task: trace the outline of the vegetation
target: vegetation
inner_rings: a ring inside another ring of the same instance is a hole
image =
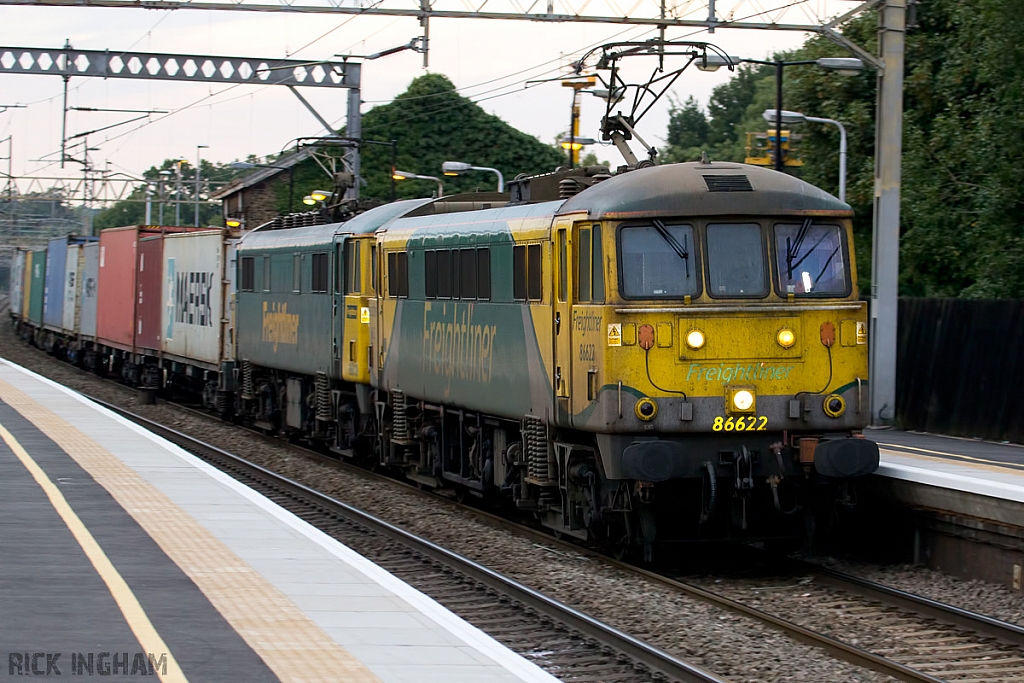
[[[1019,36],[1024,34],[1024,16],[1015,0],[930,0],[917,6],[919,26],[907,35],[902,192],[901,295],[1024,298],[1024,234],[1020,219],[1024,195],[1024,120],[1017,113],[1024,91],[1024,52],[1019,47]],[[858,263],[864,293],[869,282],[874,153],[875,75],[870,72],[851,78],[805,66],[785,69],[784,108],[843,121],[849,133],[848,201],[856,211],[855,228],[859,240]],[[713,159],[742,160],[745,132],[766,130],[760,112],[774,105],[773,69],[741,67],[733,79],[716,89],[705,113],[693,99],[674,104],[668,134],[667,160],[690,160],[705,149]],[[836,193],[838,182],[838,132],[834,127],[802,124],[800,154],[805,164],[797,173],[806,180]],[[867,12],[843,27],[844,34],[874,53],[877,16]],[[807,59],[825,56],[848,56],[841,48],[817,36],[796,51],[780,55],[785,59]]]

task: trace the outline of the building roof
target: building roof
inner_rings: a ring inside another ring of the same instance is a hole
[[[258,167],[251,173],[241,178],[237,178],[215,192],[211,196],[211,200],[222,200],[238,192],[261,183],[293,167],[311,157],[312,151],[308,146],[293,153],[278,158],[271,164],[264,167]]]

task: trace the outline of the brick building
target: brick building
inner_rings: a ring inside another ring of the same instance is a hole
[[[273,163],[258,168],[253,172],[243,178],[236,179],[213,194],[210,199],[222,201],[222,212],[226,224],[230,221],[238,221],[241,229],[251,229],[270,221],[281,215],[276,204],[280,192],[294,194],[293,173],[296,166],[311,156],[309,148],[276,159]],[[301,206],[301,198],[292,196],[292,206]]]

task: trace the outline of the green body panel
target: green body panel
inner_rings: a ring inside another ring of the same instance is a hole
[[[255,234],[241,243],[238,250],[239,284],[243,258],[254,258],[254,291],[244,291],[239,287],[236,306],[238,358],[255,364],[298,374],[313,375],[325,371],[332,378],[338,376],[332,353],[333,335],[334,277],[328,277],[328,292],[312,293],[312,254],[328,253],[329,274],[336,269],[334,254],[335,225],[288,230],[274,231],[265,235]],[[296,255],[300,260],[300,290],[294,292],[293,269]],[[267,292],[264,280],[264,259],[270,259],[270,286]]]
[[[37,250],[33,252],[30,286],[28,319],[32,324],[42,325],[43,318],[46,265],[46,250]]]
[[[514,419],[530,414],[538,416],[551,415],[552,395],[549,362],[541,346],[551,347],[551,338],[539,339],[533,315],[550,317],[550,307],[537,302],[530,305],[512,298],[513,231],[525,220],[551,216],[555,204],[543,204],[448,215],[429,216],[397,220],[388,230],[410,231],[405,246],[409,255],[409,297],[398,302],[388,344],[389,351],[382,375],[383,388],[402,391],[410,397]],[[491,300],[466,301],[445,299],[424,299],[425,254],[426,249],[486,247],[490,248]]]

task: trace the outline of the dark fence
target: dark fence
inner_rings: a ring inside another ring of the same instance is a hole
[[[1002,441],[1024,442],[1024,300],[984,300],[901,298],[899,302],[899,319],[897,369],[897,424],[902,428]]]

